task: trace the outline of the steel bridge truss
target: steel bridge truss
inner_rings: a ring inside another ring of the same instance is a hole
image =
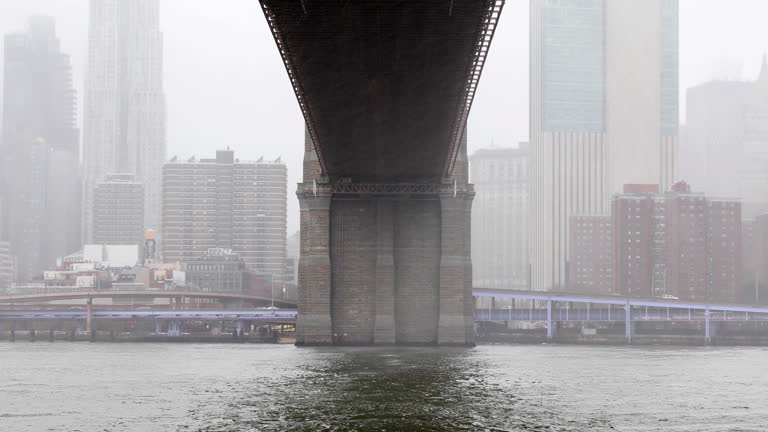
[[[467,80],[457,111],[457,116],[452,129],[450,140],[450,148],[444,171],[444,175],[448,178],[452,175],[456,159],[460,150],[462,138],[484,66],[499,20],[505,0],[490,0],[486,12],[481,31],[475,43],[475,49]]]
[[[296,68],[293,58],[286,47],[284,36],[276,22],[276,17],[268,1],[260,1],[261,6],[271,32],[276,44],[293,89],[301,111],[304,117],[307,129],[323,173],[327,173],[327,166],[324,160],[320,145],[314,120],[312,116],[301,80],[296,75]],[[302,0],[302,6],[306,15],[306,9]]]
[[[469,192],[473,191],[471,185],[452,183],[364,183],[342,182],[322,183],[316,182],[311,185],[304,188],[303,192],[307,194],[364,195],[422,195],[455,194]]]

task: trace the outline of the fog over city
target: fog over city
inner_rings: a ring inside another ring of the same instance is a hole
[[[768,423],[768,67],[768,0],[0,0],[0,432],[77,431],[591,431],[763,431]]]
[[[202,155],[227,144],[248,159],[283,156],[289,166],[289,184],[298,183],[301,163],[302,118],[267,26],[262,18],[258,2],[251,0],[230,0],[214,6],[207,0],[161,0],[161,28],[164,38],[164,83],[168,106],[168,156]],[[684,122],[685,92],[687,88],[712,79],[753,80],[759,71],[762,54],[768,50],[768,6],[761,0],[680,0],[680,70],[681,118]],[[469,122],[469,152],[490,145],[511,146],[528,139],[528,1],[509,1],[494,41],[494,54],[488,60]],[[81,111],[88,35],[88,0],[1,0],[3,13],[0,17],[0,34],[23,29],[29,14],[40,13],[54,16],[63,51],[71,55],[74,81]],[[298,202],[289,199],[289,233],[298,230]]]

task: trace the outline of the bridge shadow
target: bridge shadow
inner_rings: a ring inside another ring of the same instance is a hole
[[[487,371],[495,369],[486,364],[486,359],[472,350],[456,349],[390,347],[386,348],[304,348],[301,352],[308,355],[289,382],[251,382],[242,399],[230,406],[230,414],[234,420],[230,429],[202,429],[203,431],[224,430],[295,431],[400,431],[551,430],[552,416],[534,402],[518,395],[515,380],[500,379]]]

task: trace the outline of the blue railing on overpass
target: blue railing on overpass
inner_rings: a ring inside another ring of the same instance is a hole
[[[226,310],[215,310],[207,311],[203,310],[187,311],[172,310],[164,311],[92,311],[92,319],[131,320],[148,319],[173,320],[195,320],[240,321],[296,322],[297,310],[281,309],[279,310],[248,310],[244,311]],[[88,311],[25,311],[0,311],[0,319],[13,320],[82,320],[87,319]]]
[[[0,295],[0,304],[15,304],[80,299],[109,298],[143,298],[147,299],[166,298],[170,299],[179,298],[188,298],[211,299],[221,301],[239,301],[266,304],[272,303],[279,307],[296,307],[296,302],[288,299],[267,297],[238,292],[191,290],[183,289],[162,290],[156,289],[125,290],[109,289],[102,289],[67,287],[48,287],[39,289],[32,292],[14,293],[7,295]]]
[[[586,295],[567,293],[499,290],[475,288],[473,292],[475,298],[510,299],[526,301],[528,308],[509,307],[501,310],[493,308],[492,301],[487,309],[476,309],[474,317],[476,321],[546,321],[548,339],[554,337],[557,322],[578,321],[583,322],[624,321],[627,341],[631,339],[635,323],[646,321],[667,322],[680,321],[703,322],[705,329],[705,337],[708,341],[713,334],[712,322],[755,321],[768,321],[768,307],[728,304],[717,304],[662,298],[640,298],[602,295]]]
[[[548,337],[554,337],[557,322],[625,322],[627,339],[631,339],[634,325],[638,322],[703,322],[705,326],[705,336],[708,340],[714,332],[711,323],[745,321],[768,322],[768,307],[727,304],[715,304],[660,298],[655,299],[600,295],[585,295],[569,293],[499,290],[475,288],[473,292],[475,298],[512,299],[525,301],[525,307],[518,305],[500,309],[492,307],[493,302],[486,308],[477,308],[474,315],[475,321],[517,321],[546,322]],[[294,323],[299,315],[296,309],[221,310],[168,310],[116,311],[90,310],[90,319],[135,320],[147,319],[181,321],[204,321],[211,320],[234,321],[260,321]],[[79,320],[88,319],[89,310],[12,310],[0,311],[0,320],[65,320],[70,319]],[[152,293],[160,297],[183,295],[200,296],[201,292],[156,291]],[[75,293],[82,296],[94,295],[108,297],[115,294],[120,296],[137,294],[133,292],[91,292]],[[223,293],[205,293],[205,295],[231,295]],[[39,300],[50,299],[44,294]],[[63,293],[64,297],[74,293]],[[150,292],[141,292],[144,296]]]

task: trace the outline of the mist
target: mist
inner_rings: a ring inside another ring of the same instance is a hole
[[[161,5],[161,29],[165,37],[164,62],[165,86],[168,108],[168,157],[202,155],[224,146],[235,148],[247,159],[284,157],[289,167],[289,185],[300,181],[303,134],[303,120],[258,3],[250,0],[230,0],[214,7],[207,0],[162,0]],[[762,53],[768,50],[768,31],[764,24],[768,16],[768,6],[760,0],[737,0],[724,3],[719,0],[681,0],[680,63],[681,121],[685,119],[686,89],[712,79],[754,79],[759,71]],[[488,60],[469,122],[469,152],[489,145],[510,146],[528,139],[528,4],[524,1],[510,1],[494,40],[494,54]],[[29,14],[42,13],[54,16],[63,51],[72,56],[73,75],[81,109],[88,33],[88,0],[1,0],[0,34],[23,29]],[[289,233],[298,230],[298,203],[289,199]]]

